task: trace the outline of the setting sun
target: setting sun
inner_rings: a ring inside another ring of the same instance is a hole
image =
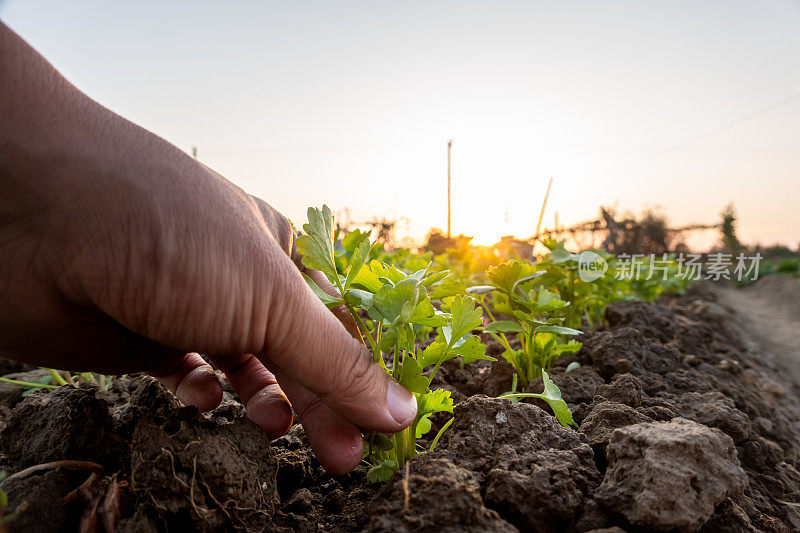
[[[800,531],[800,3],[796,1],[455,1],[131,2],[0,0],[0,531],[449,532]]]
[[[724,205],[734,202],[745,242],[797,242],[800,220],[793,205],[800,162],[793,147],[800,133],[800,100],[790,98],[800,87],[796,5],[761,6],[755,20],[746,8],[704,4],[689,12],[668,4],[626,6],[624,19],[612,5],[585,3],[580,8],[519,2],[500,8],[472,4],[455,9],[442,4],[412,4],[404,15],[385,16],[385,8],[318,5],[309,19],[302,9],[232,6],[222,11],[161,6],[158,21],[136,8],[49,4],[48,9],[31,9],[31,2],[0,2],[0,14],[91,95],[190,151],[195,145],[199,159],[251,192],[265,198],[295,220],[302,220],[307,206],[327,202],[336,210],[349,209],[354,220],[397,219],[399,235],[421,240],[430,228],[446,226],[446,141],[453,137],[453,232],[474,235],[477,243],[492,243],[503,235],[532,236],[549,176],[555,180],[542,224],[553,227],[556,210],[564,227],[597,217],[599,204],[637,213],[661,205],[674,225],[713,222]],[[149,38],[134,49],[126,44],[144,24]],[[200,36],[211,19],[222,36],[212,42]],[[726,23],[742,29],[735,38],[724,30]],[[324,20],[349,20],[344,27]]]

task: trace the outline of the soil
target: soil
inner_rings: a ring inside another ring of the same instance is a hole
[[[16,515],[8,525],[13,531],[361,531],[738,531],[800,531],[800,385],[791,379],[799,369],[797,313],[777,312],[776,297],[761,287],[768,279],[740,292],[698,283],[686,295],[665,297],[655,303],[617,302],[606,310],[607,325],[582,334],[583,349],[574,356],[558,363],[551,374],[573,411],[578,430],[562,428],[542,402],[513,402],[491,398],[510,389],[512,371],[506,363],[445,364],[435,384],[453,391],[456,418],[434,452],[418,456],[384,485],[368,484],[363,467],[344,477],[330,477],[317,463],[299,424],[271,444],[244,415],[244,408],[229,391],[221,407],[206,415],[180,404],[153,379],[139,375],[116,380],[108,393],[88,385],[26,395],[0,395],[0,466],[10,475],[1,485],[9,500],[6,511]],[[500,346],[487,341],[489,354],[500,355]],[[797,287],[774,289],[772,280],[764,287],[782,294]],[[574,360],[582,366],[566,374],[566,365]],[[11,365],[8,372],[29,370]]]
[[[787,375],[796,383],[800,385],[800,341],[797,336],[800,329],[800,282],[794,277],[776,274],[768,276],[743,289],[738,289],[728,286],[717,287],[716,291],[720,303],[738,311],[737,320],[745,341],[754,347],[760,347],[765,356],[775,361],[787,371]]]

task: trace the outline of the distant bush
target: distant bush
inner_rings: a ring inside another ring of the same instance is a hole
[[[775,268],[775,272],[795,275],[800,274],[800,258],[787,258],[787,259],[780,260]]]

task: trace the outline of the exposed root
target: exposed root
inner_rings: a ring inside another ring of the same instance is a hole
[[[92,472],[88,478],[80,485],[76,488],[64,496],[63,500],[66,505],[70,503],[80,496],[82,490],[88,489],[93,483],[97,481],[100,477],[97,472]]]
[[[404,502],[403,511],[409,511],[410,501],[409,479],[410,475],[410,464],[406,462],[405,467],[405,472],[404,477],[402,483],[404,494]]]
[[[59,468],[64,468],[70,470],[85,470],[90,471],[99,475],[103,473],[103,466],[95,462],[76,460],[62,460],[52,462],[44,463],[32,466],[22,470],[4,479],[2,483],[8,482],[9,480],[22,478],[36,473]]]
[[[162,454],[166,454],[169,458],[170,466],[173,477],[185,488],[190,489],[190,486],[178,476],[175,470],[174,460],[174,456],[167,448],[161,448]],[[156,459],[154,462],[158,460]]]
[[[197,466],[197,456],[195,455],[193,459],[193,469],[191,478],[191,482],[189,488],[189,500],[191,505],[195,511],[199,515],[197,516],[203,517],[203,515],[200,511],[194,500],[194,490],[196,474]],[[203,508],[204,512],[209,512],[209,510]]]

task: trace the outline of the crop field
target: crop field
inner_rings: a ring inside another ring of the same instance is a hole
[[[155,379],[142,375],[106,376],[30,368],[5,360],[0,395],[3,522],[9,530],[152,531],[362,531],[787,531],[800,529],[800,394],[748,330],[747,316],[736,312],[729,293],[708,283],[683,280],[674,256],[664,256],[657,268],[649,259],[638,260],[639,277],[624,276],[621,259],[596,248],[593,258],[605,262],[609,272],[597,279],[585,279],[581,257],[555,240],[545,241],[548,252],[535,260],[500,258],[469,246],[439,254],[383,249],[365,231],[340,232],[328,208],[310,209],[298,243],[305,267],[321,271],[337,290],[331,295],[307,277],[308,285],[329,308],[345,307],[376,362],[417,397],[418,413],[410,427],[394,435],[365,432],[362,465],[346,476],[333,477],[320,467],[299,424],[269,444],[228,385],[222,405],[208,414],[182,405]]]
[[[0,0],[0,533],[321,533],[515,533],[800,533],[800,0],[765,2],[504,1],[500,2],[129,2]]]

